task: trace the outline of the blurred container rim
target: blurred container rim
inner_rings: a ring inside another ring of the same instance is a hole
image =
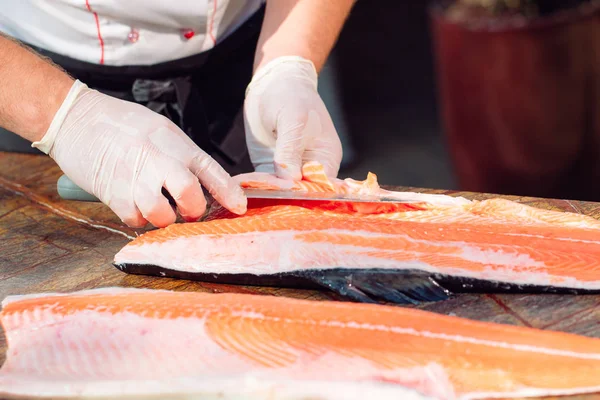
[[[549,15],[532,17],[519,16],[478,17],[455,20],[451,19],[446,16],[446,9],[458,0],[432,0],[428,7],[429,16],[435,21],[443,21],[447,25],[453,25],[458,28],[479,33],[508,33],[535,29],[554,28],[558,25],[571,23],[576,20],[581,21],[582,19],[594,17],[600,9],[600,0],[593,0],[573,8],[566,9],[555,12]]]

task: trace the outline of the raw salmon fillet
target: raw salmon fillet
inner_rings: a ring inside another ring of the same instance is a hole
[[[238,216],[217,205],[202,222],[178,224],[145,233],[124,246],[115,256],[114,264],[124,272],[229,283],[303,287],[324,287],[357,301],[387,301],[400,303],[441,300],[456,292],[515,292],[600,293],[600,221],[585,215],[539,209],[500,198],[481,201],[471,201],[459,197],[388,191],[380,188],[375,175],[370,173],[365,181],[327,179],[320,165],[310,163],[304,166],[304,179],[297,183],[280,180],[266,173],[253,173],[237,176],[241,186],[304,191],[329,191],[413,199],[414,203],[389,203],[375,204],[249,199],[248,213]]]
[[[600,392],[600,339],[528,328],[480,322],[413,309],[389,306],[343,302],[321,302],[269,296],[162,291],[145,289],[105,288],[65,294],[42,294],[7,297],[0,318],[8,339],[7,359],[0,372],[0,392],[3,396],[56,397],[77,397],[176,396],[247,399],[468,399],[556,395]]]

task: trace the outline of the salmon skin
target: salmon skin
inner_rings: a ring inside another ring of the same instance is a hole
[[[160,398],[279,399],[433,399],[450,400],[549,396],[600,392],[600,339],[521,327],[473,321],[420,310],[381,305],[301,300],[261,295],[197,293],[142,289],[105,288],[77,292],[10,296],[4,300],[0,319],[8,340],[7,360],[0,370],[0,394],[3,398],[25,396],[29,398]]]
[[[242,187],[312,192],[321,190],[342,193],[372,195],[413,199],[414,203],[392,203],[370,204],[327,201],[308,201],[249,199],[247,214],[238,216],[216,205],[202,222],[178,224],[145,233],[124,246],[115,256],[114,266],[127,273],[236,284],[308,288],[326,288],[354,301],[367,302],[385,301],[401,304],[443,300],[455,293],[470,292],[531,293],[600,293],[600,221],[585,215],[540,209],[498,198],[481,201],[470,201],[461,197],[389,191],[380,188],[375,175],[370,173],[365,181],[328,179],[320,165],[308,162],[303,169],[303,180],[299,182],[282,181],[266,173],[252,173],[236,177]]]

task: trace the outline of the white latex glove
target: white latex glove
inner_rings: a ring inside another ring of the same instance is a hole
[[[254,76],[246,91],[246,97],[244,106],[246,139],[250,157],[256,171],[274,173],[279,177],[284,179],[301,180],[301,166],[308,161],[319,161],[325,168],[326,174],[332,178],[337,177],[342,157],[342,144],[326,107],[317,91],[317,75],[313,62],[293,55],[275,59],[259,69]]]
[[[204,185],[219,203],[233,212],[240,214],[246,212],[246,198],[240,187],[218,163],[203,151],[171,121],[141,105],[105,95],[76,80],[42,140],[31,144],[53,158],[66,175],[77,185],[106,204],[130,227],[143,227],[149,222],[158,227],[164,227],[176,221],[176,213],[160,190],[164,187],[177,203],[177,209],[186,221],[197,220],[205,212],[206,202],[200,183]]]

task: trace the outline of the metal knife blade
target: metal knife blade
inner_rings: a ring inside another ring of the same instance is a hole
[[[372,203],[380,203],[384,202],[391,203],[414,203],[415,200],[402,199],[376,196],[356,195],[350,195],[322,192],[315,193],[311,192],[277,190],[268,190],[249,188],[244,189],[247,198],[269,199],[292,200],[315,201],[334,201],[349,202]]]
[[[266,190],[249,188],[245,188],[244,191],[248,198],[291,200],[316,201],[334,201],[347,202],[370,203],[414,203],[416,200],[403,199],[361,195],[362,196],[331,193],[313,193],[297,191],[275,190]],[[80,188],[65,175],[62,175],[57,183],[57,189],[60,197],[67,200],[73,200],[93,202],[99,202],[100,200]],[[163,188],[163,193],[168,199],[171,204],[175,206],[175,202],[167,192]]]

